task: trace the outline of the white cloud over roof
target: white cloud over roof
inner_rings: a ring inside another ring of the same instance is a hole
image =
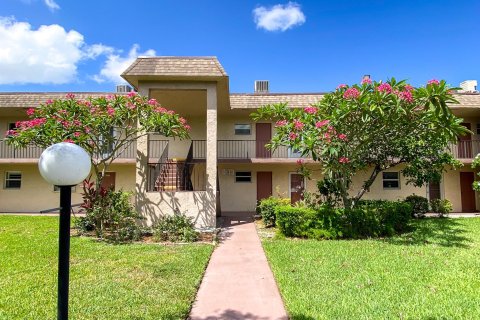
[[[299,4],[294,2],[290,2],[286,4],[278,4],[268,8],[263,6],[259,6],[253,10],[254,18],[257,28],[261,28],[270,31],[285,31],[296,26],[302,25],[307,20]]]
[[[99,83],[102,83],[107,81],[119,84],[120,83],[125,83],[124,79],[120,77],[120,74],[128,68],[134,61],[138,56],[155,56],[155,51],[151,49],[141,53],[138,52],[139,46],[138,44],[134,44],[126,56],[121,56],[120,51],[107,54],[107,58],[99,74],[93,76],[92,79]]]
[[[86,44],[83,35],[77,31],[73,30],[68,31],[58,24],[43,25],[35,29],[27,22],[20,22],[11,17],[0,17],[0,84],[65,84],[77,81],[77,67],[81,61],[97,59],[101,56],[107,57],[98,75],[91,77],[98,82],[123,82],[120,75],[138,55],[154,55],[156,51],[150,50],[138,54],[138,45],[134,45],[126,56],[121,56],[122,51],[103,44]]]

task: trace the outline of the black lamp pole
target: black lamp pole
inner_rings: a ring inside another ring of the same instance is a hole
[[[60,214],[59,237],[59,249],[58,272],[58,292],[57,315],[57,320],[68,320],[68,306],[69,284],[69,263],[70,241],[70,225],[71,203],[71,186],[60,186]]]

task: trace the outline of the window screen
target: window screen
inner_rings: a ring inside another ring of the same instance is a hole
[[[235,174],[235,182],[251,182],[252,177],[251,176],[251,172],[249,172],[237,171]]]
[[[5,177],[5,188],[8,189],[17,189],[21,188],[21,184],[22,174],[19,172],[6,172]]]
[[[235,135],[250,135],[251,133],[251,125],[249,124],[235,124]]]
[[[399,172],[383,172],[383,188],[386,189],[398,189],[400,188],[399,177]]]

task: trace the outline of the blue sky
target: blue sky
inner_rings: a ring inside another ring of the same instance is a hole
[[[392,77],[409,80],[416,87],[433,78],[443,79],[455,86],[465,79],[480,79],[480,1],[421,1],[295,1],[185,1],[118,1],[16,0],[3,0],[0,10],[0,91],[113,91],[119,68],[139,54],[146,55],[217,56],[229,75],[231,92],[252,92],[254,79],[270,80],[270,92],[321,92],[333,90],[338,84],[359,82],[363,74],[370,74],[377,80]]]

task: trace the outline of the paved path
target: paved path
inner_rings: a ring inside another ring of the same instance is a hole
[[[207,320],[222,319],[235,320],[239,319],[258,320],[283,320],[288,319],[283,303],[262,247],[253,222],[251,218],[231,215],[223,218],[222,242],[213,253],[200,287],[194,304],[190,314],[190,320]]]

